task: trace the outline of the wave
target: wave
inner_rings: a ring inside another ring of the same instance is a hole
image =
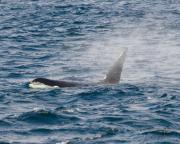
[[[64,124],[73,123],[80,120],[80,118],[73,116],[71,116],[63,114],[59,114],[55,112],[44,110],[40,110],[36,111],[33,111],[24,113],[17,117],[19,118],[16,118],[20,121],[29,122],[27,123],[43,124]]]

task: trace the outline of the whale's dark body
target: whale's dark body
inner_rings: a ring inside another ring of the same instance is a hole
[[[48,86],[55,87],[53,86],[64,87],[71,87],[84,86],[88,86],[88,84],[86,84],[75,82],[66,81],[58,80],[53,80],[45,78],[37,78],[33,80],[32,83],[41,83]]]
[[[111,68],[106,75],[106,78],[103,80],[94,84],[87,84],[78,82],[74,82],[59,80],[53,80],[45,78],[37,78],[30,82],[29,85],[32,88],[44,88],[45,86],[56,87],[73,87],[84,86],[88,86],[98,84],[115,84],[119,83],[123,66],[124,60],[125,60],[126,52],[125,50],[121,55],[120,57]]]

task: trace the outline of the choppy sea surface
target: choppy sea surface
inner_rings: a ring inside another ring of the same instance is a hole
[[[0,143],[5,144],[99,144],[179,144],[180,142],[180,0],[174,0],[72,0],[0,0]],[[39,77],[45,77],[55,79],[60,79],[77,81],[82,82],[95,82],[103,79],[108,69],[119,56],[120,52],[124,49],[128,49],[127,57],[124,67],[120,84],[116,85],[71,88],[41,89],[29,89],[28,82],[33,79]]]

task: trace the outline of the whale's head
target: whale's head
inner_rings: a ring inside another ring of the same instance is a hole
[[[49,82],[47,79],[43,78],[37,78],[35,79],[34,80],[29,82],[29,87],[32,88],[40,88],[45,89],[43,88],[48,88],[52,87],[51,85],[50,87]],[[56,86],[52,86],[55,87],[58,87]]]

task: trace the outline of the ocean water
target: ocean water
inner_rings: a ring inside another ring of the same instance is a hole
[[[174,0],[72,0],[0,0],[0,143],[5,144],[99,144],[179,144],[180,142],[180,0]],[[119,56],[119,53],[124,49],[128,49],[127,58],[125,62],[120,84],[116,85],[72,88],[40,89],[29,89],[28,82],[33,79],[39,77],[45,77],[55,79],[62,79],[83,82],[95,82],[103,79],[108,69]]]

